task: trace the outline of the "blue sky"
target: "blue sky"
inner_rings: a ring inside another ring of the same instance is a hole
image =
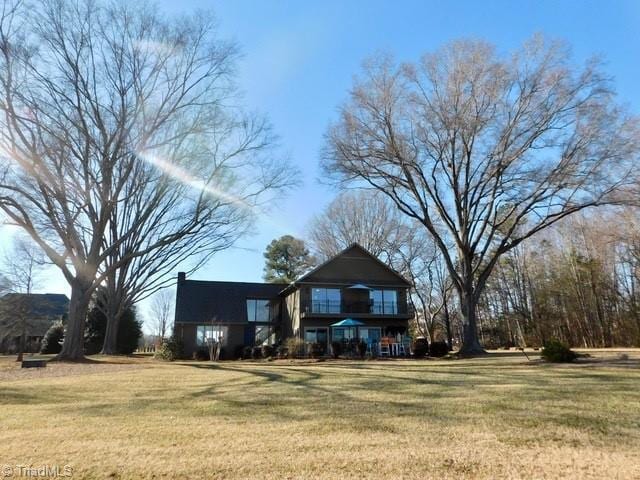
[[[607,61],[607,70],[614,78],[621,100],[629,104],[634,112],[640,112],[640,1],[373,1],[356,0],[328,1],[182,0],[178,2],[166,0],[159,5],[169,13],[203,8],[213,10],[218,18],[222,36],[238,41],[244,55],[239,66],[239,84],[244,92],[246,106],[268,115],[281,139],[282,147],[303,172],[301,183],[272,213],[270,219],[257,223],[255,234],[240,241],[236,247],[215,257],[195,278],[217,280],[260,281],[263,267],[262,251],[272,238],[288,233],[302,237],[310,217],[321,210],[336,194],[318,183],[318,162],[323,133],[343,100],[364,58],[381,51],[393,53],[399,60],[412,60],[450,40],[462,37],[482,38],[495,44],[503,51],[511,51],[536,32],[567,40],[572,47],[578,62],[593,54],[602,54]],[[40,291],[69,293],[64,280],[53,273],[40,286]],[[6,228],[0,235],[6,239]]]

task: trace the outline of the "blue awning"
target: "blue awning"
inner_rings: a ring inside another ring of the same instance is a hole
[[[364,325],[364,323],[350,318],[347,318],[333,324],[330,325],[333,327],[351,327]]]

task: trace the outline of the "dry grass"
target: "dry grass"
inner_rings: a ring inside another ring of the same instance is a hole
[[[128,365],[105,362],[74,367],[72,373],[64,374],[65,364],[50,364],[45,372],[31,378],[4,377],[0,384],[0,468],[3,464],[72,465],[75,478],[358,478],[640,478],[640,351],[628,351],[628,360],[617,359],[620,352],[594,354],[596,358],[575,366],[557,366],[525,361],[521,354],[508,354],[480,359],[431,361],[290,363],[242,362],[165,364],[135,359]],[[0,360],[0,372],[15,371],[16,366],[8,359]]]

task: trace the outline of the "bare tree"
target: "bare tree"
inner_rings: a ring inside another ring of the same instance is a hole
[[[463,317],[463,354],[484,353],[478,337],[476,306],[488,279],[499,258],[527,238],[580,210],[621,201],[621,192],[632,185],[639,148],[638,120],[616,104],[611,85],[594,59],[581,68],[574,66],[565,46],[535,37],[511,55],[499,55],[491,45],[478,41],[457,41],[423,57],[418,63],[398,66],[389,58],[368,62],[342,110],[339,121],[330,127],[326,136],[325,170],[343,182],[371,187],[387,195],[401,212],[421,223],[434,239],[443,256],[459,298]]]
[[[232,79],[237,47],[217,38],[214,21],[203,13],[168,20],[148,4],[128,5],[119,2],[42,0],[27,8],[20,3],[4,8],[0,24],[0,142],[2,161],[0,180],[0,207],[9,220],[24,229],[62,272],[71,287],[70,311],[61,359],[83,358],[83,329],[89,303],[96,288],[104,283],[113,294],[108,317],[112,319],[108,338],[116,338],[118,312],[114,305],[129,305],[166,284],[172,268],[187,257],[197,264],[242,234],[261,195],[285,183],[282,163],[259,156],[273,140],[266,122],[247,116],[240,110]]]
[[[391,264],[391,258],[406,240],[407,234],[407,228],[406,223],[393,204],[381,194],[369,191],[346,191],[337,196],[326,208],[322,213],[315,215],[309,225],[308,233],[314,252],[319,257],[324,260],[332,257],[353,243],[357,243],[374,255]]]
[[[170,325],[171,319],[173,315],[175,306],[175,291],[169,289],[165,289],[157,292],[153,295],[150,306],[151,324],[153,327],[155,336],[161,340],[166,338]]]
[[[33,314],[30,296],[38,279],[39,270],[46,261],[42,252],[29,238],[18,236],[9,251],[5,252],[2,271],[4,291],[0,313],[0,343],[6,338],[19,337],[17,361],[22,361],[26,345],[27,332],[32,325],[28,325],[30,318]]]

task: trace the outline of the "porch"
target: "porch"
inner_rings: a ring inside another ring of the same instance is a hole
[[[402,357],[411,355],[411,339],[408,335],[408,327],[405,322],[390,321],[386,325],[384,321],[364,322],[349,318],[331,324],[317,325],[318,321],[303,327],[303,338],[307,352],[312,348],[316,349],[316,354],[325,355],[359,357],[369,356],[374,357]]]

